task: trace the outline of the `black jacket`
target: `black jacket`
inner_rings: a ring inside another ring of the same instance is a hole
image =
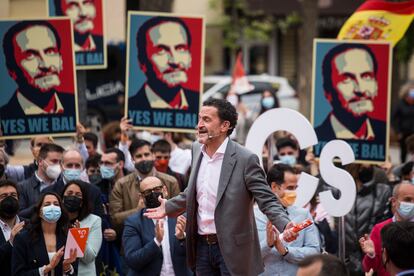
[[[13,247],[10,242],[6,240],[2,231],[0,231],[0,256],[1,272],[0,274],[6,276],[12,275],[11,271],[11,267],[12,251]],[[20,217],[19,216],[20,221],[25,221],[27,224],[27,221]]]
[[[39,268],[50,263],[44,238],[41,232],[37,240],[32,238],[28,230],[25,230],[15,237],[12,255],[12,275],[18,276],[23,275],[28,275],[39,276]],[[56,251],[66,244],[66,236],[57,233],[56,242]],[[59,276],[63,275],[63,256],[55,270],[55,276]],[[75,262],[73,265],[75,271],[74,275],[76,275],[77,266]]]
[[[403,99],[401,99],[396,106],[392,116],[392,123],[394,130],[398,133],[406,134],[408,135],[414,133],[414,105],[410,105]]]

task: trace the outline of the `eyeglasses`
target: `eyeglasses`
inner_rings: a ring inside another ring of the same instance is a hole
[[[161,186],[154,187],[154,188],[143,191],[142,194],[143,196],[147,196],[154,192],[162,192],[163,185],[159,185]]]

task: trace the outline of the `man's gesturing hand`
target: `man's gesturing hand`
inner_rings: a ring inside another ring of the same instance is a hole
[[[159,196],[158,199],[161,204],[160,207],[147,209],[143,216],[145,216],[150,219],[161,219],[165,217],[166,215],[166,213],[165,204],[167,200],[162,198],[163,197]]]

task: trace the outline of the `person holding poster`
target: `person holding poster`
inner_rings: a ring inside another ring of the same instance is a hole
[[[76,118],[75,93],[76,87],[74,78],[73,63],[71,52],[72,48],[67,42],[72,40],[65,36],[61,36],[65,30],[70,30],[70,21],[61,19],[52,19],[47,21],[43,20],[10,22],[0,22],[0,32],[5,31],[2,42],[5,65],[0,71],[8,73],[9,78],[6,79],[6,75],[1,76],[4,84],[1,99],[3,103],[0,110],[2,133],[4,137],[54,133],[54,134],[76,132]]]
[[[178,17],[156,16],[150,17],[145,22],[143,17],[133,17],[129,24],[142,24],[138,26],[129,26],[137,30],[136,35],[131,31],[131,41],[136,42],[136,48],[131,49],[134,45],[130,42],[129,74],[128,95],[127,103],[128,115],[134,126],[156,127],[163,128],[175,128],[193,130],[200,104],[200,77],[195,74],[201,72],[199,57],[200,45],[199,34],[195,34],[193,25],[192,33],[186,20]],[[131,66],[138,66],[141,76],[131,75],[138,69]],[[197,38],[193,42],[193,35]],[[139,91],[132,91],[133,87]],[[135,55],[136,50],[138,64]]]
[[[320,56],[316,57],[315,80],[314,90],[315,94],[314,105],[314,111],[319,113],[314,114],[319,122],[314,122],[316,133],[321,144],[337,139],[343,139],[350,143],[358,160],[366,160],[379,162],[385,161],[387,140],[387,127],[386,120],[388,113],[386,101],[387,95],[388,66],[386,57],[378,57],[378,50],[374,53],[373,46],[360,43],[338,43],[328,42],[315,45],[316,51]],[[330,112],[324,112],[329,109],[320,96],[322,87],[325,98],[330,106]],[[389,45],[376,45],[378,49],[382,46],[382,53],[388,54]],[[321,146],[316,146],[316,156],[320,155]],[[322,113],[326,114],[324,119]],[[380,103],[382,108],[378,108]]]

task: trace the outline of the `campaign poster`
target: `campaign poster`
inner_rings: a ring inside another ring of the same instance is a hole
[[[78,119],[76,81],[74,64],[72,24],[68,18],[49,18],[47,19],[15,20],[0,20],[0,37],[1,41],[0,60],[0,116],[2,139],[9,138],[26,138],[38,135],[69,136],[76,133],[76,124]]]
[[[323,146],[328,142],[335,139],[347,141],[354,151],[356,162],[363,163],[385,163],[388,153],[389,138],[390,96],[392,61],[392,46],[387,42],[314,39],[313,55],[312,116],[312,123],[315,129],[319,142],[314,148],[315,157],[319,157]]]
[[[105,69],[107,66],[107,53],[105,36],[104,13],[104,0],[46,0],[49,16],[66,16],[70,18],[73,24],[75,58],[76,64],[76,69],[81,69],[85,70],[92,69]]]
[[[129,12],[128,17],[126,92],[125,116],[132,120],[132,124],[138,129],[147,129],[167,131],[193,132],[197,123],[202,97],[202,78],[204,39],[204,22],[202,17],[182,16],[160,13]]]

